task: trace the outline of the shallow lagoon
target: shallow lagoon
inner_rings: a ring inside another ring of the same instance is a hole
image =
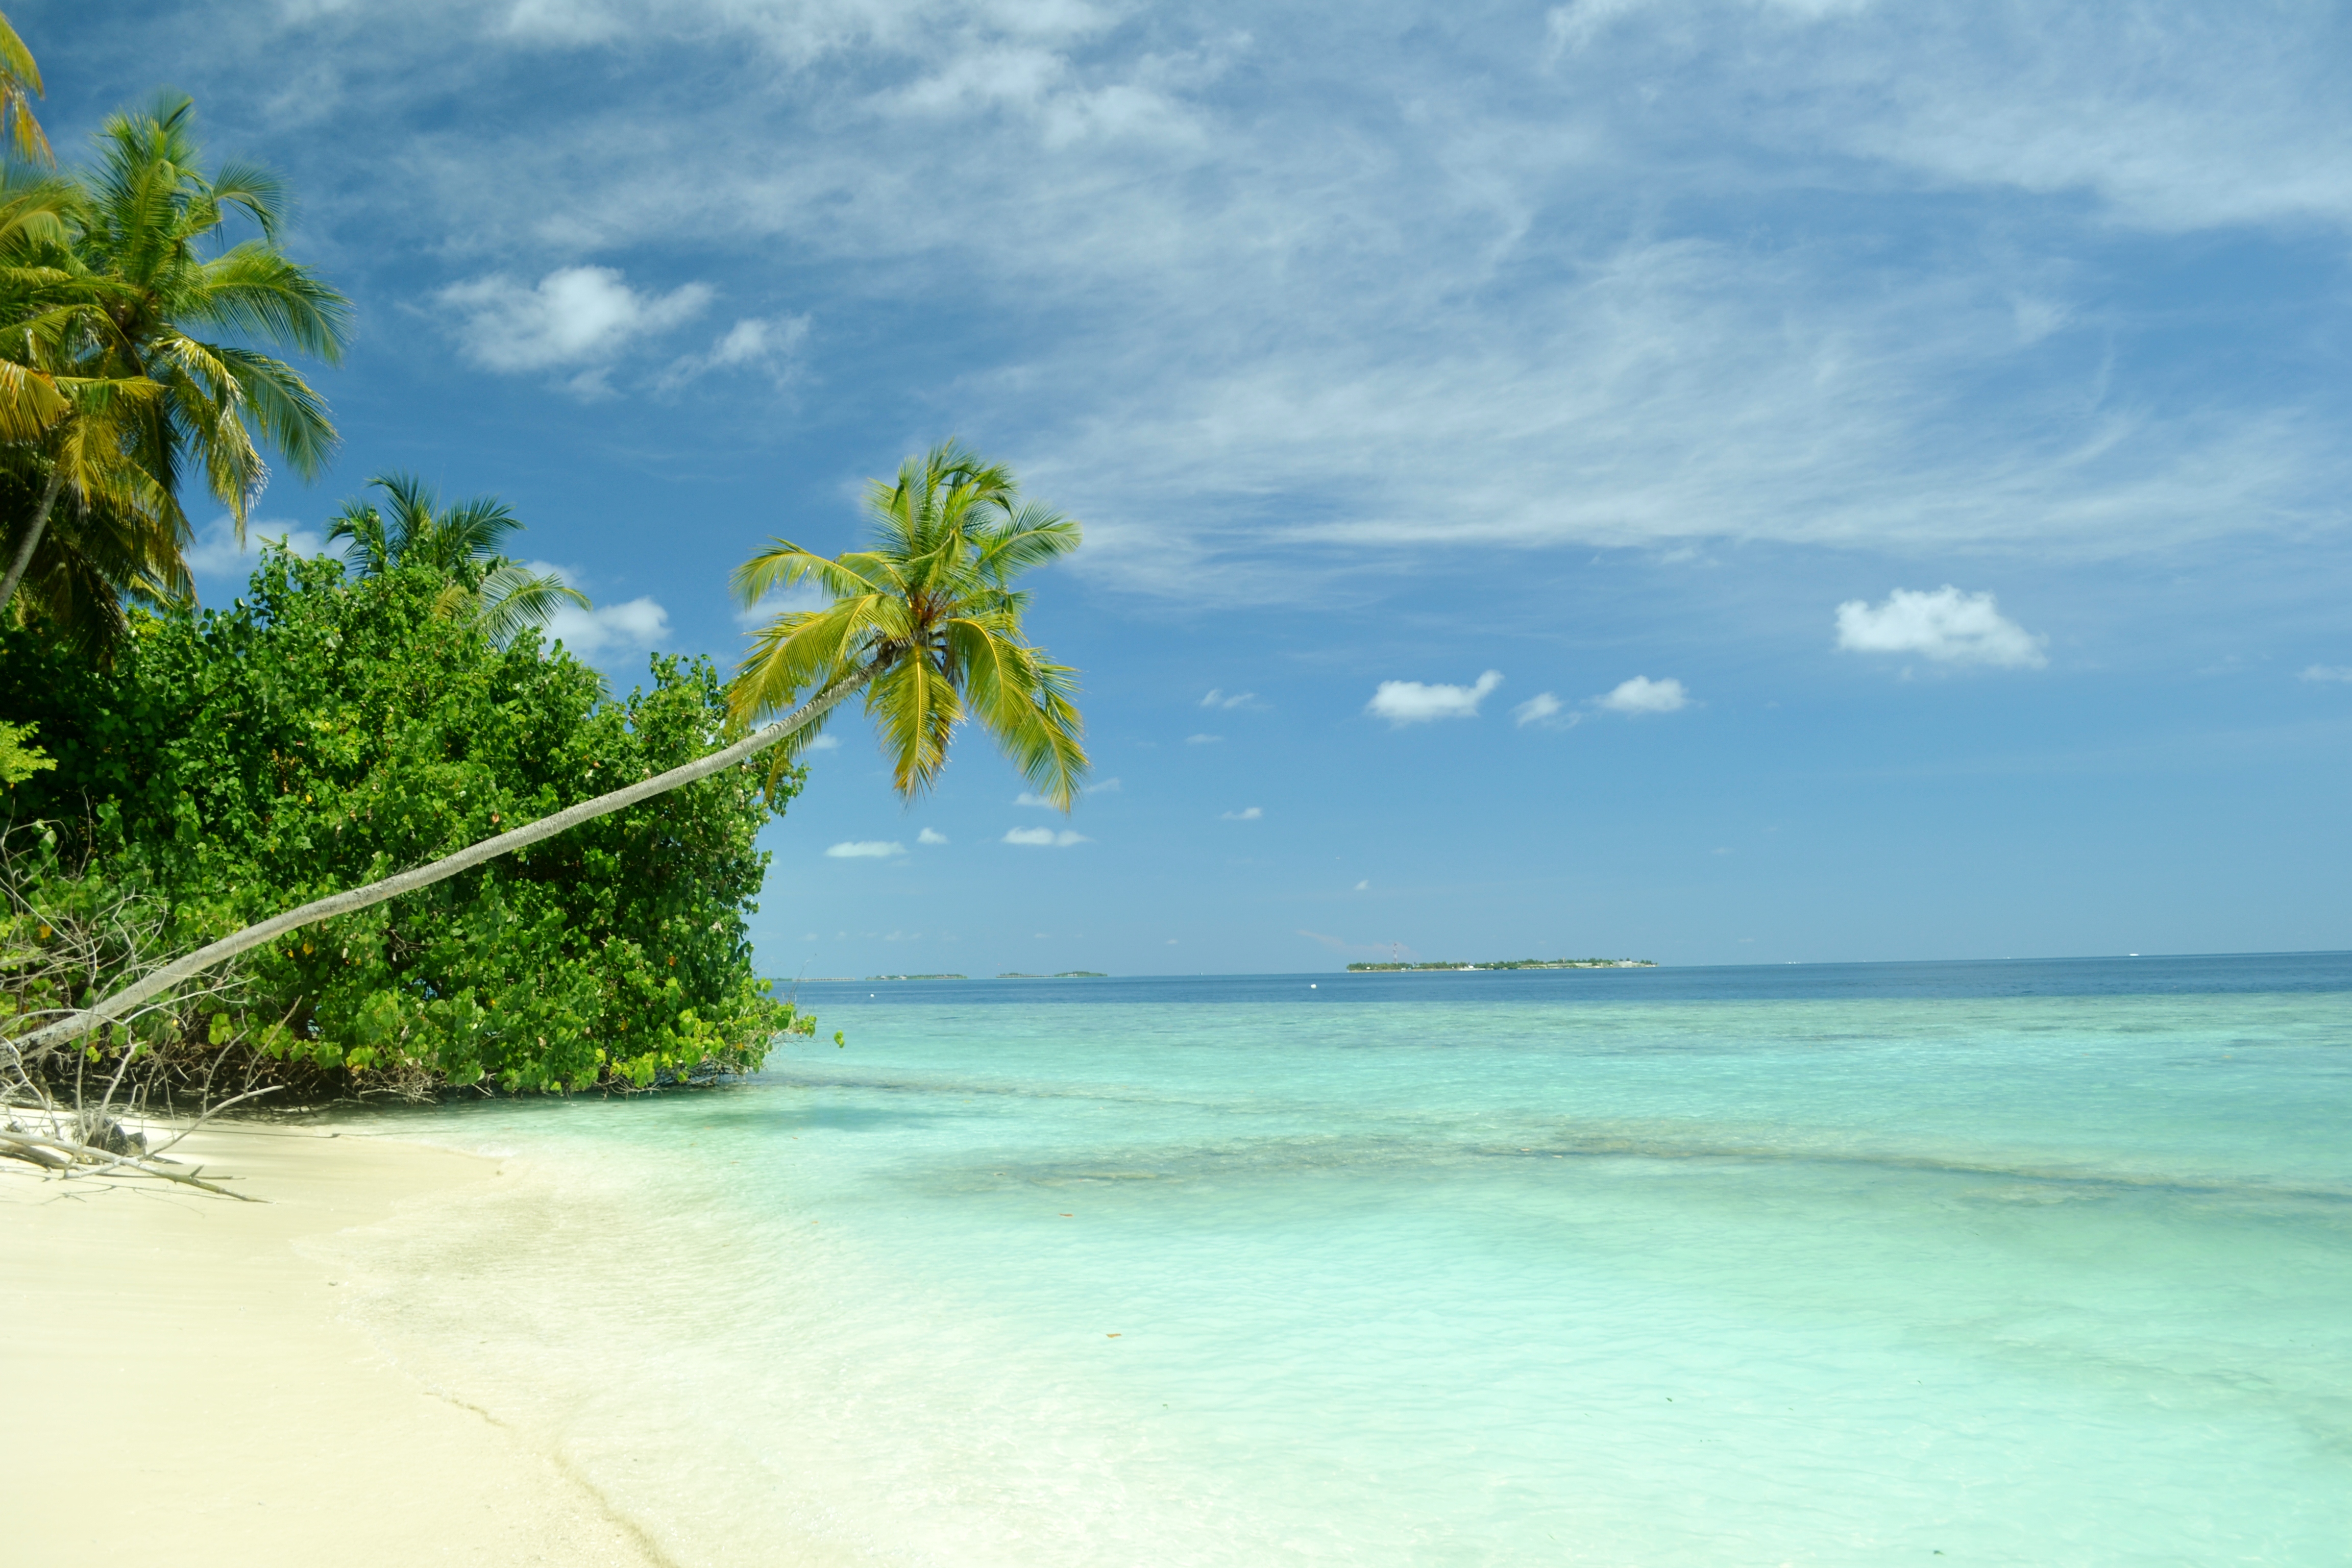
[[[359,1309],[392,1351],[445,1392],[542,1435],[681,1563],[2339,1563],[2352,1524],[2352,955],[1923,965],[811,985],[802,994],[851,1048],[795,1044],[754,1084],[635,1103],[489,1104],[363,1120],[361,1127],[519,1155],[492,1190],[334,1244],[364,1286]]]

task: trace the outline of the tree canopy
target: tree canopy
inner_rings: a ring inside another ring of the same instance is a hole
[[[157,949],[180,952],[314,895],[361,884],[709,752],[730,722],[716,671],[708,664],[657,658],[649,688],[607,701],[597,673],[525,630],[501,647],[478,619],[437,613],[446,580],[421,564],[353,580],[341,563],[271,552],[233,608],[143,618],[110,671],[23,628],[0,634],[0,711],[34,725],[56,769],[27,775],[9,793],[21,873],[35,902],[144,896],[163,912]],[[762,789],[758,773],[740,766],[419,892],[254,951],[239,971],[236,1002],[147,1013],[131,1033],[157,1052],[238,1045],[299,1070],[357,1085],[492,1082],[521,1089],[641,1083],[708,1067],[754,1068],[780,1033],[806,1026],[755,976],[746,925],[767,863],[753,843],[760,826],[798,789],[797,771]]]

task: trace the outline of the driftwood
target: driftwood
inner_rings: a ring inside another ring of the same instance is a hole
[[[68,1114],[53,1104],[46,1110],[52,1127],[48,1133],[31,1131],[12,1121],[0,1129],[0,1155],[23,1160],[62,1178],[104,1175],[154,1178],[244,1202],[265,1201],[202,1179],[202,1165],[179,1170],[166,1152],[220,1112],[235,1105],[274,1091],[278,1086],[267,1086],[214,1104],[157,1148],[149,1148],[143,1135],[127,1133],[100,1110],[77,1108],[71,1114],[79,1137],[68,1137],[54,1126]],[[100,1130],[98,1138],[82,1130],[94,1126]]]

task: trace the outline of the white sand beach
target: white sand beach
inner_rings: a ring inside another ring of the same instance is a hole
[[[158,1558],[189,1568],[331,1563],[361,1568],[423,1563],[655,1565],[666,1559],[549,1454],[478,1411],[413,1382],[340,1313],[335,1275],[297,1250],[303,1238],[379,1221],[400,1205],[500,1177],[499,1162],[415,1145],[276,1125],[208,1129],[176,1150],[266,1203],[237,1203],[145,1182],[51,1181],[28,1169],[0,1173],[0,1299],[11,1328],[5,1381],[16,1410],[5,1488],[9,1556],[27,1562]]]

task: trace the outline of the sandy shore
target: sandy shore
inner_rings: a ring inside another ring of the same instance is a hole
[[[335,1277],[297,1252],[303,1238],[380,1220],[399,1205],[499,1176],[499,1163],[424,1147],[284,1127],[210,1129],[178,1149],[267,1204],[215,1200],[152,1183],[46,1182],[31,1170],[0,1170],[0,1300],[9,1329],[5,1375],[16,1419],[7,1444],[5,1529],[10,1560],[37,1563],[159,1556],[184,1568],[254,1568],[280,1563],[661,1564],[663,1557],[558,1463],[483,1414],[420,1388],[340,1316]]]

